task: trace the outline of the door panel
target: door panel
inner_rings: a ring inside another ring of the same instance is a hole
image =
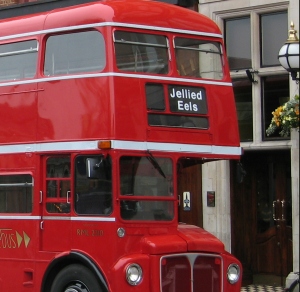
[[[71,226],[71,219],[70,215],[71,205],[71,162],[69,154],[62,156],[55,156],[43,157],[43,173],[42,208],[41,235],[41,249],[45,251],[60,251],[69,250],[71,246],[71,240],[70,236]]]
[[[179,217],[179,222],[195,225],[203,228],[202,198],[201,169],[201,165],[199,161],[190,159],[183,159],[179,161],[178,174],[178,194],[180,202],[178,215]]]
[[[241,181],[236,179],[241,171],[235,162],[232,163],[232,189],[231,200],[232,208],[233,252],[242,262],[244,269],[244,280],[245,284],[251,283],[253,275],[258,274],[269,274],[279,276],[283,280],[292,269],[291,215],[291,190],[290,167],[290,151],[281,151],[251,152],[245,153],[241,160],[243,168],[246,174]]]

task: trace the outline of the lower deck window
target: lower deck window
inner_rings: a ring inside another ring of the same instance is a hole
[[[32,212],[33,202],[33,177],[29,174],[16,174],[12,175],[0,175],[0,213],[28,213]]]
[[[149,156],[125,156],[121,158],[120,163],[120,203],[120,210],[122,219],[127,220],[156,221],[171,221],[174,217],[174,207],[173,184],[172,160],[168,158],[154,157],[149,152]]]

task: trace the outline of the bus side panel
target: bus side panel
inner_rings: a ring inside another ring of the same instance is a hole
[[[211,85],[206,88],[207,95],[208,101],[208,108],[210,119],[210,123],[211,127],[210,130],[213,135],[213,141],[212,141],[214,145],[236,146],[240,146],[239,134],[236,111],[234,96],[233,91],[231,86],[216,86]]]
[[[115,134],[117,138],[121,140],[125,140],[146,141],[147,118],[146,111],[146,103],[144,81],[138,78],[138,75],[137,78],[117,78],[119,77],[114,78],[114,85],[116,102],[115,105],[115,123],[116,127]]]
[[[22,219],[16,220],[14,219],[0,220],[0,280],[2,283],[2,287],[1,291],[22,291],[26,288],[32,288],[34,285],[35,275],[35,253],[38,242],[38,228],[39,224],[38,220],[28,220],[25,215]],[[19,214],[21,218],[24,215]]]
[[[27,195],[32,194],[32,211],[27,213],[7,213],[7,206],[14,206],[15,211],[19,205],[22,210],[22,205],[23,199],[17,193],[19,188],[13,186],[9,189],[1,188],[0,193],[0,285],[0,291],[30,291],[39,291],[33,288],[36,284],[35,266],[36,253],[39,243],[39,230],[40,218],[38,215],[39,209],[38,200],[35,200],[34,196],[39,194],[38,190],[39,186],[36,177],[36,171],[37,155],[29,152],[28,153],[14,154],[9,155],[5,154],[0,154],[0,176],[29,174],[32,175],[33,191]],[[5,176],[3,182],[5,185]]]
[[[36,84],[22,84],[20,85],[0,87],[0,143],[9,143],[35,141],[36,135],[37,109],[37,99]]]
[[[111,116],[110,109],[110,101],[109,92],[107,84],[107,78],[97,78],[90,78],[70,79],[58,81],[51,81],[39,84],[40,89],[38,107],[38,141],[61,140],[70,140],[93,139],[103,137],[109,137],[112,125],[109,116]]]

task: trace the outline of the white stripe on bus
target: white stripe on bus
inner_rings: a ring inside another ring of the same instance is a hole
[[[92,222],[90,221],[99,222],[115,222],[116,220],[116,218],[112,217],[95,217],[87,216],[77,217],[59,216],[43,216],[41,219],[45,221],[52,221],[50,220],[57,221],[66,221],[70,220],[71,221],[87,221]]]
[[[0,220],[31,220],[56,221],[78,221],[99,222],[115,222],[117,218],[113,217],[99,217],[83,216],[79,217],[61,216],[34,216],[26,215],[22,216],[18,215],[0,215]]]
[[[167,76],[159,75],[133,74],[129,73],[113,72],[106,72],[104,73],[92,73],[71,75],[46,77],[40,78],[23,80],[0,82],[0,87],[11,86],[26,84],[30,84],[55,81],[75,79],[90,78],[113,77],[120,77],[142,79],[147,79],[151,80],[179,82],[194,84],[203,84],[223,86],[232,86],[231,82],[214,81],[199,79],[171,77]],[[13,94],[13,92],[9,92],[9,94]],[[1,93],[2,96],[6,93]]]
[[[41,220],[41,216],[37,216],[23,215],[25,216],[21,215],[1,215],[0,218],[0,220]]]
[[[127,150],[136,150],[145,151],[149,150],[156,151],[172,152],[187,153],[202,154],[237,155],[241,155],[241,147],[223,146],[207,145],[187,144],[171,143],[149,142],[126,141],[118,140],[111,140],[112,144],[112,149]],[[93,141],[80,141],[58,142],[51,142],[27,144],[5,145],[0,145],[0,154],[8,154],[27,153],[40,152],[63,151],[71,151],[94,150],[99,150],[98,145],[98,139]]]

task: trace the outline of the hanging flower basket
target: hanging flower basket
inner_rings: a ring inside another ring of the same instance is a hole
[[[272,112],[273,116],[270,124],[266,131],[267,136],[271,136],[273,134],[278,130],[279,130],[279,135],[283,137],[290,137],[290,130],[293,128],[297,128],[299,132],[299,95],[295,95],[295,97],[287,102],[283,105],[278,107],[275,111]]]

